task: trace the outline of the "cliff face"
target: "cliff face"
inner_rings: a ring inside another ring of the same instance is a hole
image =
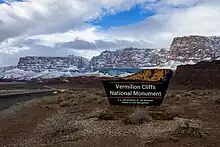
[[[199,36],[193,35],[195,36],[190,36],[178,37],[174,38],[168,52],[166,49],[155,49],[157,50],[149,49],[142,49],[128,48],[123,50],[111,51],[106,51],[102,52],[99,56],[93,57],[90,63],[90,67],[93,69],[99,69],[103,67],[147,67],[156,66],[162,64],[171,60],[178,61],[184,63],[191,61],[196,63],[205,60],[213,60],[220,56],[220,37],[214,36],[206,37],[208,36]]]
[[[126,48],[126,49],[114,51],[106,51],[102,52],[99,56],[93,57],[90,62],[90,69],[95,70],[102,68],[123,67],[136,67],[134,68],[143,67],[149,67],[159,65],[162,63],[166,62],[167,50],[165,49],[142,49],[130,48]]]
[[[214,59],[218,56],[220,55],[220,37],[213,36],[209,37],[203,36],[187,36],[183,37],[175,37],[171,45],[168,58],[169,59],[181,61],[191,60],[197,62],[204,60],[210,60]]]
[[[32,71],[39,72],[47,70],[53,71],[54,70],[58,71],[69,68],[74,67],[78,70],[81,71],[95,71],[101,69],[99,68],[122,67],[146,67],[159,65],[162,63],[166,62],[167,50],[168,49],[144,49],[130,48],[126,48],[126,49],[114,51],[103,51],[99,56],[93,57],[90,61],[84,58],[80,57],[73,56],[63,57],[41,57],[29,56],[20,58],[18,64],[17,63],[17,68],[27,71]]]
[[[172,83],[176,83],[171,86],[175,87],[175,84],[178,84],[177,88],[179,85],[184,85],[185,87],[185,89],[190,88],[220,88],[220,74],[219,76],[220,70],[220,61],[218,60],[214,61],[206,61],[198,62],[197,64],[193,65],[181,65],[177,67],[175,75],[172,79]]]
[[[73,56],[63,57],[35,57],[31,56],[20,58],[17,67],[24,70],[28,71],[30,70],[40,72],[46,70],[54,70],[59,71],[65,69],[77,70],[82,71],[95,71],[101,68],[124,67],[124,68],[129,67],[139,68],[142,67],[149,67],[161,65],[168,65],[166,64],[172,61],[180,63],[185,63],[193,61],[189,63],[196,63],[205,60],[215,59],[215,58],[220,56],[220,37],[210,36],[212,37],[200,36],[186,36],[184,37],[178,37],[174,38],[170,47],[170,50],[166,49],[147,49],[127,48],[122,50],[112,51],[104,51],[98,56],[93,57],[90,61],[84,58],[80,57]]]
[[[64,70],[77,71],[83,71],[88,66],[89,62],[87,59],[81,57],[77,57],[72,55],[71,56],[65,57],[40,57],[30,56],[24,57],[19,59],[19,61],[17,65],[17,68],[27,71],[31,71],[40,72],[46,70],[51,70],[51,71],[55,70],[59,71]]]

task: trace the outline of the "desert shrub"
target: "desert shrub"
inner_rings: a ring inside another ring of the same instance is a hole
[[[215,100],[215,105],[220,105],[220,98],[219,98]]]
[[[39,102],[42,104],[50,105],[51,104],[57,104],[57,99],[60,97],[58,96],[46,96],[42,98]]]
[[[181,100],[181,95],[179,94],[178,93],[175,97],[177,101]]]
[[[63,112],[60,112],[42,122],[38,125],[37,130],[38,134],[40,132],[41,135],[45,137],[54,137],[66,135],[70,134],[74,134],[75,132],[79,131],[80,127],[79,126],[75,124],[75,118],[70,115],[65,113],[65,111],[61,111]]]
[[[68,107],[72,105],[70,101],[64,101],[60,103],[60,106],[63,107]]]
[[[108,109],[105,109],[101,112],[100,113],[98,116],[99,119],[102,120],[115,120],[116,118],[116,116],[112,110]]]
[[[187,121],[183,124],[185,125],[179,125],[172,133],[172,135],[182,137],[197,137],[202,138],[200,137],[205,137],[206,132],[205,134],[204,130],[203,132],[201,128],[197,127],[191,126],[189,121]]]
[[[211,95],[209,94],[214,94],[214,92],[210,90],[196,90],[194,91],[195,95],[206,96]]]
[[[193,91],[185,91],[183,94],[184,96],[189,97],[195,95],[191,92]]]
[[[179,117],[184,113],[184,109],[180,107],[176,106],[168,106],[164,112],[166,116],[168,115],[174,117]]]
[[[152,121],[152,117],[145,111],[137,109],[132,115],[130,115],[123,119],[123,123],[126,124],[141,124],[143,123]]]
[[[167,91],[165,96],[165,100],[166,99],[174,98],[175,96],[175,94],[171,91]]]
[[[165,111],[160,111],[162,112],[151,112],[149,113],[152,117],[154,120],[174,120],[174,117],[178,116],[177,115],[177,114]]]

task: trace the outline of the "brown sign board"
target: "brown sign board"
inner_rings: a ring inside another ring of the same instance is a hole
[[[173,71],[169,69],[144,69],[139,72],[131,74],[127,76],[121,77],[116,79],[108,80],[103,80],[103,84],[109,103],[113,105],[161,105],[164,99],[167,90],[169,85],[169,83],[173,74]]]

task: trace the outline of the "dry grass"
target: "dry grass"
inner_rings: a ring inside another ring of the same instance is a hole
[[[67,111],[63,110],[64,111],[61,110],[59,111],[51,117],[39,123],[36,128],[33,132],[28,138],[17,141],[19,142],[15,145],[28,146],[40,146],[51,145],[59,143],[65,141],[76,141],[80,139],[82,137],[77,133],[82,129],[84,129],[79,125],[81,124],[77,124],[74,118],[74,116],[70,116],[72,115],[65,112]]]
[[[118,139],[123,136],[123,138],[128,138],[132,136],[144,145],[152,143],[162,139],[165,140],[170,140],[171,137],[204,137],[206,134],[201,127],[202,121],[194,120],[191,115],[192,111],[187,112],[189,108],[194,106],[196,114],[208,100],[203,98],[212,94],[212,95],[208,102],[210,101],[214,104],[216,97],[220,92],[211,93],[213,91],[173,91],[167,95],[167,98],[162,106],[156,107],[137,108],[128,106],[110,106],[105,95],[103,90],[91,89],[90,90],[74,91],[66,92],[50,97],[44,97],[42,101],[38,102],[39,105],[50,107],[54,106],[58,111],[56,114],[42,122],[40,122],[30,138],[20,143],[19,145],[28,146],[40,145],[50,145],[54,146],[56,145],[61,146],[67,142],[71,146],[85,146],[89,143],[93,143],[96,145],[104,140],[110,143],[112,138]],[[130,144],[130,146],[135,146],[134,144]],[[187,115],[188,119],[184,119]]]
[[[28,107],[26,108],[31,107],[37,105],[42,102],[42,99],[33,99],[28,101],[22,102],[17,102],[17,103],[13,105],[8,108],[1,111],[0,112],[0,119],[3,118],[5,118],[11,115],[12,114],[13,114],[21,110],[22,109]],[[48,98],[49,97],[45,98],[48,99]]]
[[[41,130],[42,136],[45,136],[50,135],[47,137],[55,137],[66,133],[66,134],[75,132],[79,129],[74,125],[75,121],[74,119],[70,114],[66,114],[65,111],[59,111],[59,112],[50,118],[47,119],[39,124],[37,130]]]

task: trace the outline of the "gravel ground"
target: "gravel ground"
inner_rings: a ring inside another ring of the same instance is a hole
[[[183,146],[181,147],[189,146],[193,147],[202,146],[217,147],[220,142],[219,138],[220,106],[220,90],[169,90],[163,104],[158,107],[152,107],[138,108],[126,106],[111,106],[109,105],[103,89],[92,89],[76,90],[72,90],[54,95],[41,97],[17,104],[0,112],[0,146],[31,146],[35,147],[42,146],[53,146],[57,147],[64,146],[89,147],[93,146],[100,147],[113,146],[117,147],[124,146],[128,147],[145,146],[154,147],[159,146],[172,147]]]

